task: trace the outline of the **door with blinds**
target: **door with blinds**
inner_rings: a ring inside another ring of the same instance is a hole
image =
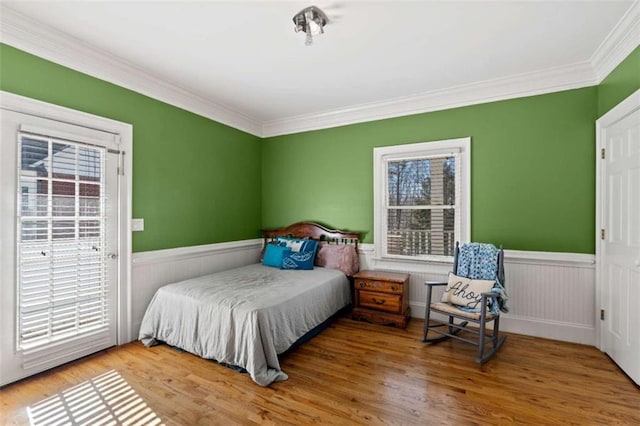
[[[1,226],[2,296],[0,385],[8,383],[116,344],[117,327],[118,167],[120,159],[117,135],[19,113],[2,110],[2,222]]]

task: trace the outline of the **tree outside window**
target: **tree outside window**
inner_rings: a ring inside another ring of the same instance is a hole
[[[392,255],[415,256],[432,255],[453,256],[455,222],[455,156],[445,156],[432,158],[419,158],[391,161],[387,162],[387,252]]]
[[[396,267],[390,263],[397,260],[442,261],[451,261],[456,241],[468,241],[470,232],[470,138],[454,139],[374,148],[374,239],[375,259],[384,263],[376,263],[381,267]]]

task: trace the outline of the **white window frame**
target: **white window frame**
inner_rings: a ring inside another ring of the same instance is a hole
[[[374,258],[377,267],[386,267],[392,269],[400,263],[422,263],[426,262],[437,263],[450,263],[454,257],[432,255],[419,257],[388,254],[386,246],[387,224],[387,204],[386,200],[387,172],[387,165],[389,161],[420,157],[430,157],[450,155],[455,155],[459,158],[456,163],[456,206],[460,206],[456,210],[460,217],[460,221],[456,220],[455,241],[469,241],[471,233],[471,148],[471,137],[461,138],[374,148],[373,162],[374,180]]]

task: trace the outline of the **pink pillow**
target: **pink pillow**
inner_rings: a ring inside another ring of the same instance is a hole
[[[325,242],[321,242],[319,246],[315,261],[315,266],[338,269],[345,273],[348,276],[352,276],[359,271],[359,258],[354,245],[344,244],[329,244]]]

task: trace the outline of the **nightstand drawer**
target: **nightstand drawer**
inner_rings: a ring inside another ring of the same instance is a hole
[[[403,294],[403,284],[393,282],[389,282],[368,280],[358,279],[355,284],[357,290],[371,290],[379,292],[386,292],[390,293]]]
[[[358,291],[358,305],[363,308],[366,308],[393,313],[401,313],[402,301],[401,295],[397,295],[365,291]]]
[[[352,316],[353,320],[365,320],[380,324],[392,324],[401,328],[405,328],[410,318],[411,311],[408,305],[409,289],[409,275],[405,274],[385,271],[363,270],[354,275],[354,291]]]

